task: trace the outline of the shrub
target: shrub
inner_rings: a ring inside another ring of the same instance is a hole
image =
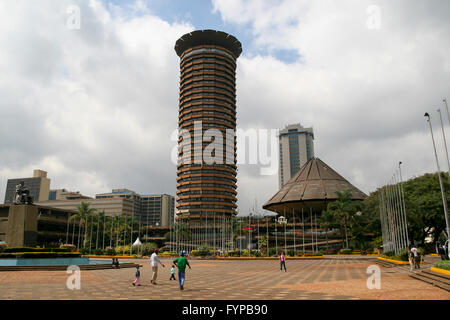
[[[382,254],[388,257],[392,257],[395,256],[395,252],[393,251],[389,251],[385,253]]]
[[[292,249],[288,250],[287,251],[287,256],[295,256],[295,251]]]
[[[147,256],[151,255],[154,251],[154,250],[158,248],[158,245],[154,242],[148,242],[150,243],[146,243],[142,244],[139,252],[143,255]]]
[[[172,256],[171,252],[167,251],[162,252],[164,253],[158,254],[162,257],[167,257]]]
[[[0,253],[3,252],[4,252],[5,248],[6,250],[7,244],[5,243],[0,243]]]
[[[230,257],[239,256],[239,251],[237,250],[231,250],[227,252],[229,253],[228,254]]]
[[[16,253],[0,253],[0,258],[76,258],[80,257],[80,253],[64,252],[18,252]]]
[[[409,259],[409,254],[407,249],[402,249],[404,250],[401,250],[399,254],[396,256],[399,260],[404,261],[408,261]]]
[[[338,252],[339,251],[335,248],[329,248],[325,250],[322,252],[326,255],[337,254]]]
[[[71,244],[63,244],[58,248],[63,249],[64,249],[68,251],[69,252],[73,252],[76,247],[75,245]]]
[[[191,251],[191,256],[198,256],[198,250],[194,250],[196,249],[192,250]]]
[[[95,249],[94,252],[95,255],[103,255],[104,254],[104,250],[100,249]]]
[[[263,254],[259,251],[254,251],[253,254],[255,257],[261,257],[262,255]]]
[[[277,250],[274,248],[269,248],[269,256],[276,256],[277,254]]]
[[[198,246],[196,251],[197,251],[198,256],[202,256],[203,257],[207,256],[211,254],[211,252],[208,246],[204,245],[199,245],[201,246]]]
[[[122,254],[126,255],[129,254],[129,247],[128,245],[126,246],[119,246],[115,248],[116,254],[119,255],[124,255]]]
[[[104,254],[110,256],[114,256],[116,253],[114,249],[112,248],[109,248],[105,249],[105,250]]]
[[[340,254],[351,254],[352,253],[352,249],[341,249],[340,252]]]
[[[8,247],[4,249],[4,252],[8,253],[31,252],[69,252],[73,251],[69,248],[41,248],[23,247]]]
[[[435,267],[438,268],[450,271],[450,260],[444,260],[442,261],[441,261],[435,264]]]

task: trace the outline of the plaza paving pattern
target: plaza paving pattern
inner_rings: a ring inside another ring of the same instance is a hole
[[[369,265],[375,264],[373,259],[361,260],[357,259],[345,260],[332,259],[312,260],[287,260],[287,272],[280,272],[278,261],[231,261],[209,260],[191,260],[192,270],[187,269],[185,291],[179,290],[177,281],[169,281],[171,263],[172,259],[162,259],[166,268],[159,267],[157,286],[150,284],[151,272],[148,259],[132,260],[141,264],[141,287],[133,287],[131,283],[134,279],[135,268],[112,270],[81,271],[81,290],[68,290],[65,283],[69,275],[64,271],[28,271],[0,272],[0,299],[111,299],[141,299],[164,300],[176,299],[195,300],[224,300],[233,299],[254,300],[311,299],[315,300],[330,299],[450,299],[450,293],[426,283],[408,277],[408,267],[381,268],[381,289],[368,289],[366,283],[368,276],[366,270]]]

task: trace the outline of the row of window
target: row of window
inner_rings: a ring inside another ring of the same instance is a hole
[[[233,177],[235,177],[235,173],[232,173],[228,171],[222,171],[214,169],[204,169],[200,170],[195,170],[182,172],[182,174],[180,171],[180,175],[191,174],[220,174],[229,175]]]
[[[234,107],[218,105],[218,104],[195,104],[182,108],[184,109],[180,109],[180,117],[191,112],[188,111],[196,109],[201,109],[197,112],[216,112],[218,111],[213,109],[216,109],[223,110],[228,112],[228,114],[230,113],[234,116],[236,116],[236,111]]]
[[[181,65],[185,65],[184,64],[185,61],[189,61],[189,59],[193,58],[214,57],[218,56],[222,57],[227,60],[232,61],[232,64],[236,65],[235,60],[236,62],[236,58],[231,54],[226,51],[214,48],[196,48],[198,49],[193,49],[192,51],[185,53],[182,57]]]
[[[194,93],[188,94],[180,98],[180,102],[184,102],[189,101],[193,99],[195,99],[199,97],[211,97],[219,99],[224,100],[232,104],[235,104],[236,102],[235,98],[231,97],[227,95],[215,92],[196,92]]]
[[[228,205],[224,203],[223,205],[211,205],[207,204],[199,205],[182,205],[182,208],[179,209],[206,209],[210,210],[217,209],[222,209],[231,210],[237,206],[235,205]]]
[[[222,118],[210,117],[200,117],[202,118],[188,119],[185,120],[181,119],[180,122],[180,127],[184,125],[186,125],[192,122],[202,121],[202,123],[216,123],[216,121],[222,123],[222,124],[226,124],[232,127],[236,126],[236,124],[234,121],[230,121]]]
[[[236,167],[235,167],[231,165],[225,165],[227,164],[221,165],[213,164],[206,167],[209,168],[217,168],[218,170],[226,168],[226,169],[230,169],[234,171],[236,171]],[[188,165],[183,165],[178,167],[178,170],[180,170],[188,168],[203,168],[204,166],[205,165],[195,164],[192,164]]]
[[[208,78],[220,80],[229,82],[233,84],[235,83],[235,78],[231,77],[230,77],[224,73],[219,72],[211,73],[196,72],[194,73],[190,72],[189,74],[183,74],[181,77],[180,84],[181,88],[188,80],[200,81],[201,78]]]
[[[218,102],[230,107],[234,108],[234,104],[229,102],[228,100],[225,100],[219,97],[211,98],[191,99],[191,100],[185,102],[181,102],[180,104],[180,108],[181,108],[186,105],[196,102],[208,103],[208,104],[216,102]]]
[[[201,110],[197,111],[194,111],[180,115],[180,120],[187,116],[195,116],[200,115],[202,116],[209,115],[222,118],[226,117],[229,119],[236,120],[236,117],[227,113],[221,112],[223,111],[211,110]]]
[[[232,203],[236,203],[237,200],[235,198],[233,201],[233,199],[214,197],[199,197],[197,198],[178,199],[177,201],[178,203],[195,202],[219,202]]]
[[[235,75],[235,69],[230,67],[229,65],[225,65],[218,63],[208,63],[202,62],[204,63],[196,63],[185,67],[185,68],[181,67],[181,73],[183,73],[187,70],[194,69],[192,70],[207,69],[222,70],[233,75]]]
[[[200,176],[198,177],[192,177],[180,178],[182,179],[178,180],[178,183],[189,182],[198,182],[210,180],[211,181],[222,181],[232,183],[236,183],[236,180],[231,178],[218,177],[214,176]]]
[[[235,78],[235,74],[227,72],[227,71],[220,69],[207,68],[199,69],[193,69],[191,68],[182,73],[181,76],[183,78],[200,74],[209,73],[222,76],[227,78],[230,80],[234,80]]]
[[[180,89],[181,94],[183,93],[185,89],[187,89],[191,87],[212,88],[217,89],[227,90],[233,93],[234,95],[235,91],[235,87],[228,81],[218,81],[217,79],[211,78],[211,80],[194,80],[181,86]]]
[[[191,191],[180,192],[178,195],[179,196],[183,196],[198,195],[205,194],[214,195],[218,195],[235,196],[235,193],[223,191],[213,190],[193,190]]]
[[[234,126],[228,126],[220,124],[215,124],[213,125],[209,124],[204,124],[203,123],[202,128],[206,130],[211,129],[234,129]],[[180,128],[188,130],[190,129],[194,129],[194,125],[192,122],[192,125],[180,126]]]
[[[215,56],[206,56],[204,55],[199,57],[197,56],[193,56],[185,60],[184,59],[180,65],[180,68],[183,68],[185,65],[190,63],[208,61],[221,63],[227,65],[231,65],[235,68],[236,67],[235,63],[231,59],[229,60]]]
[[[179,187],[180,188],[202,188],[209,187],[220,188],[224,188],[234,190],[236,189],[236,186],[233,181],[233,185],[224,184],[210,183],[191,183],[187,185]]]
[[[234,91],[230,88],[226,88],[211,86],[197,86],[195,87],[190,87],[185,90],[180,91],[180,96],[183,97],[189,93],[194,91],[201,92],[210,93],[219,92],[216,94],[220,94],[220,92],[221,92],[234,99],[235,95]]]

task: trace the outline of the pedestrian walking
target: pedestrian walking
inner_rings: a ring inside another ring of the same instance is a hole
[[[171,276],[169,280],[176,280],[175,275],[175,265],[172,265],[171,272]]]
[[[414,256],[414,264],[415,268],[419,268],[420,270],[420,255],[417,248],[414,245],[412,249],[411,247],[411,251],[413,252]]]
[[[180,290],[184,290],[185,274],[186,264],[191,270],[191,267],[188,261],[184,256],[184,251],[181,251],[180,253],[180,257],[177,258],[173,261],[174,265],[178,267],[178,271],[179,283]]]
[[[151,283],[155,285],[156,285],[156,282],[158,270],[158,263],[165,267],[165,266],[161,261],[157,255],[157,253],[160,251],[157,249],[155,249],[153,254],[151,255],[150,259],[150,263],[152,270],[152,276]]]
[[[286,272],[287,272],[286,268],[286,264],[285,262],[286,258],[284,252],[285,251],[282,251],[280,257],[280,270],[281,272],[284,266],[285,273]]]
[[[414,254],[411,249],[411,246],[409,246],[408,249],[408,258],[410,266],[410,272],[412,272],[415,268],[415,259]]]
[[[136,266],[135,281],[131,284],[134,286],[141,286],[140,281],[140,274],[139,265]]]

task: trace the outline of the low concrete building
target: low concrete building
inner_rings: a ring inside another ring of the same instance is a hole
[[[78,227],[75,222],[68,221],[70,216],[77,213],[76,211],[60,209],[42,206],[33,204],[35,205],[0,205],[0,241],[7,243],[9,247],[21,247],[48,246],[55,247],[64,242],[68,242],[68,229],[73,230],[74,226]],[[78,239],[78,230],[74,235],[75,239]]]

